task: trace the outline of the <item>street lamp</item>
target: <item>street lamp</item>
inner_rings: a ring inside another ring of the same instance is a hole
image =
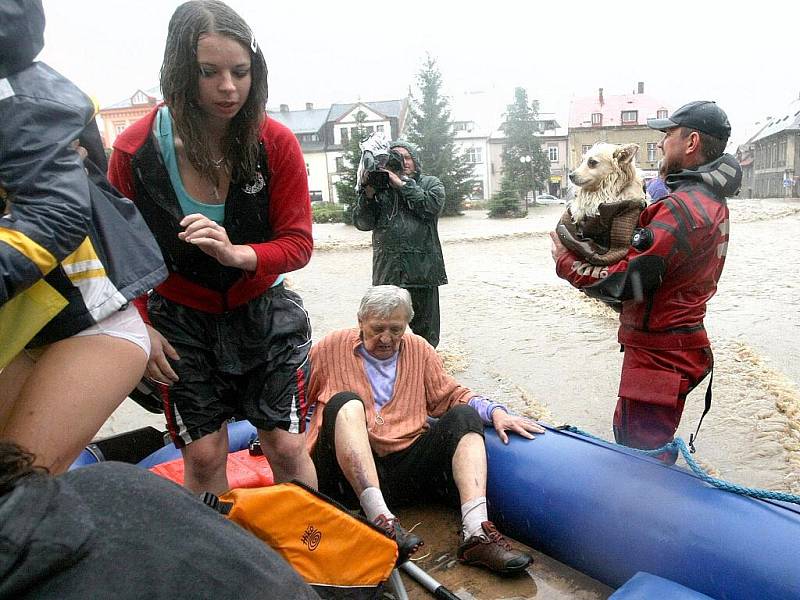
[[[522,165],[530,165],[531,177],[531,186],[533,186],[534,175],[533,170],[533,158],[529,155],[524,155],[519,158]],[[526,190],[525,199],[525,206],[527,211],[528,205],[528,193]],[[534,206],[535,204],[535,193],[532,188],[531,191],[533,192],[534,200]]]

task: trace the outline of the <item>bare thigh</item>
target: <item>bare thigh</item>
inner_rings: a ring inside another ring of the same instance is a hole
[[[16,442],[37,456],[37,464],[48,467],[54,474],[66,470],[83,448],[93,437],[108,417],[125,398],[142,376],[148,358],[142,348],[127,340],[106,335],[94,335],[86,337],[73,337],[50,344],[35,362],[24,356],[17,357],[0,376],[0,438]]]
[[[19,395],[22,388],[33,370],[36,362],[24,352],[20,352],[0,373],[0,432],[2,432],[8,419],[15,400]]]

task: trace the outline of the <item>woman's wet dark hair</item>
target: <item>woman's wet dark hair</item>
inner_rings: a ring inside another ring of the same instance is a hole
[[[207,141],[203,114],[197,103],[200,71],[197,59],[197,43],[201,35],[215,33],[235,40],[249,51],[251,62],[251,86],[247,100],[237,115],[231,121],[227,135],[223,142],[223,152],[233,170],[233,175],[239,182],[249,182],[255,177],[258,161],[259,135],[268,95],[267,70],[265,59],[248,25],[232,8],[217,0],[192,0],[179,6],[170,20],[160,78],[160,82],[165,101],[172,113],[177,131],[183,142],[188,159],[197,170],[217,181],[214,163]]]
[[[32,475],[41,475],[47,473],[46,469],[38,466],[34,466],[34,456],[23,449],[15,443],[6,441],[0,441],[0,495],[3,495],[12,490],[19,480]]]

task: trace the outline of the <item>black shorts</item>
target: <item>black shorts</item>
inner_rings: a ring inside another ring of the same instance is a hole
[[[381,490],[388,505],[393,508],[411,505],[424,500],[442,501],[449,505],[460,506],[459,495],[452,476],[452,458],[462,437],[468,433],[474,432],[483,436],[483,424],[477,411],[467,405],[458,405],[448,410],[439,420],[431,420],[430,429],[423,434],[406,449],[381,457],[373,454]],[[324,407],[323,422],[312,456],[317,472],[320,491],[355,509],[359,508],[358,500],[340,468],[335,453],[335,420],[339,409],[350,400],[362,401],[355,393],[344,392],[335,395]]]
[[[258,429],[270,430],[278,428],[294,433],[305,432],[307,405],[305,393],[310,368],[308,356],[311,344],[311,330],[308,316],[297,294],[278,285],[243,306],[221,314],[205,313],[170,301],[154,292],[147,303],[152,325],[170,342],[180,356],[178,361],[169,360],[180,380],[164,390],[164,402],[168,428],[174,443],[180,447],[218,430],[225,421],[233,417],[249,419]]]

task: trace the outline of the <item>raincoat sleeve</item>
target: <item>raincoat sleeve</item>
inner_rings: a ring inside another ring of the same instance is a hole
[[[625,257],[618,262],[608,266],[594,265],[569,251],[561,255],[556,263],[556,273],[575,287],[581,289],[589,296],[607,302],[614,303],[634,299],[640,300],[651,294],[659,287],[668,267],[673,269],[685,261],[691,249],[684,233],[669,225],[669,216],[675,201],[669,197],[648,207],[641,215],[639,223],[642,230],[647,230],[647,242],[638,247],[630,246]]]
[[[429,220],[437,218],[444,206],[445,198],[445,190],[443,185],[438,178],[431,176],[423,176],[418,183],[413,179],[409,179],[400,191],[402,196],[410,210],[419,218],[425,220]]]
[[[112,152],[109,162],[108,169],[108,179],[115,188],[124,196],[136,203],[136,191],[134,185],[130,154],[119,149],[115,148]]]
[[[81,158],[70,143],[78,139],[94,110],[89,99],[85,98],[85,105],[60,102],[57,94],[47,98],[19,92],[0,100],[0,184],[10,199],[6,214],[0,221],[0,306],[45,276],[78,247],[87,236],[91,215],[88,180]]]
[[[377,195],[371,200],[367,198],[363,191],[359,190],[353,212],[353,222],[356,228],[362,231],[368,231],[374,229],[377,219],[378,208]]]
[[[108,167],[108,180],[121,194],[136,203],[136,191],[133,179],[132,164],[132,158],[130,154],[118,148],[114,148],[110,157]],[[147,325],[151,325],[147,306],[148,294],[143,294],[132,301],[142,319]]]

